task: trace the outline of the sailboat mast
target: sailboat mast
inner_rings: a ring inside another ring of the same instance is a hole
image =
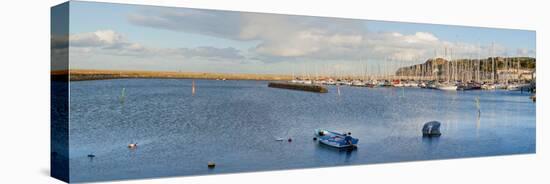
[[[480,82],[481,77],[480,76],[481,59],[480,53],[481,51],[481,47],[479,42],[478,44],[478,60],[476,70],[477,70],[476,77],[477,82]]]
[[[495,54],[494,45],[494,41],[492,44],[492,70],[491,75],[492,79],[492,83],[495,84],[495,76],[496,78],[495,73]]]

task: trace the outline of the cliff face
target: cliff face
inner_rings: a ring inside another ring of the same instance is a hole
[[[491,80],[498,80],[506,74],[507,79],[510,80],[510,76],[515,73],[516,78],[520,78],[524,73],[533,72],[536,67],[536,59],[528,57],[510,57],[506,58],[502,57],[495,57],[497,58],[477,59],[461,59],[449,61],[442,58],[430,59],[424,63],[400,68],[396,72],[396,76],[409,77],[420,77],[432,80],[474,80],[478,81]]]

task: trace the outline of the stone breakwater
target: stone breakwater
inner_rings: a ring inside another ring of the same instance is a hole
[[[285,82],[270,82],[267,87],[278,88],[294,90],[298,90],[311,92],[324,93],[328,93],[328,89],[325,87],[320,85],[306,84],[300,84]]]

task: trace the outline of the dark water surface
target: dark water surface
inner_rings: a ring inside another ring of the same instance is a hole
[[[503,91],[469,91],[449,92],[426,89],[366,88],[341,87],[342,96],[338,96],[333,87],[325,94],[269,88],[266,81],[230,81],[196,80],[196,95],[191,95],[191,80],[163,79],[119,79],[111,80],[70,82],[70,181],[94,181],[118,179],[207,174],[285,169],[452,158],[530,153],[534,153],[536,148],[535,121],[535,103],[531,102],[526,93]],[[351,152],[335,150],[318,144],[312,140],[315,128],[324,128],[337,131],[351,131],[354,137],[359,138],[358,149]],[[432,120],[442,121],[442,136],[435,139],[422,138],[420,131],[423,123]],[[475,97],[480,98],[481,116],[478,120]],[[128,150],[127,145],[135,142],[139,143],[137,150]],[[275,137],[293,138],[293,142],[275,141]],[[119,99],[123,87],[127,96],[122,104]],[[216,168],[208,169],[206,164],[210,161],[216,162]],[[87,154],[94,154],[96,158],[88,159]]]

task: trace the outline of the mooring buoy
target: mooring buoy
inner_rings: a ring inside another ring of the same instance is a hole
[[[128,147],[130,149],[136,149],[137,147],[137,143],[131,143],[133,144],[129,144]]]
[[[208,162],[208,168],[214,168],[216,165],[214,162]]]

